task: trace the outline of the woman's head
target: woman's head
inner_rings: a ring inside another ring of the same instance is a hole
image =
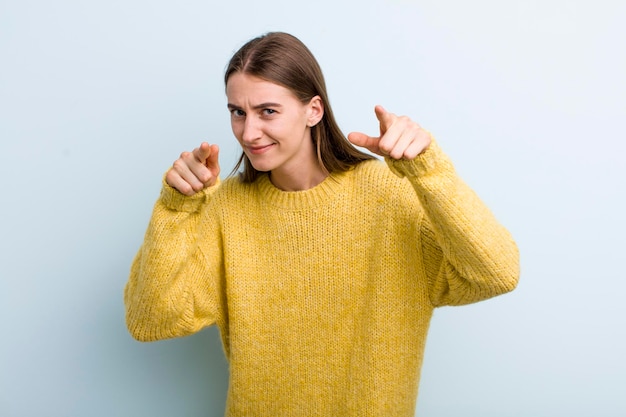
[[[318,95],[321,99],[324,110],[322,118],[319,123],[311,127],[311,137],[320,163],[323,169],[329,172],[346,170],[357,163],[372,157],[353,147],[340,130],[334,118],[327,94],[324,78],[319,64],[308,48],[294,36],[280,32],[272,32],[249,41],[234,54],[229,63],[225,73],[225,81],[226,85],[233,74],[241,73],[253,76],[287,88],[303,105]],[[235,170],[244,162],[243,180],[247,182],[254,181],[259,174],[250,163],[246,156],[243,154]]]

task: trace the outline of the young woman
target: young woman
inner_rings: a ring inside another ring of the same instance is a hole
[[[374,110],[380,124],[379,137],[352,132],[346,140],[333,118],[321,70],[311,52],[297,39],[285,33],[271,33],[249,41],[232,57],[224,77],[233,133],[244,151],[235,172],[243,163],[243,172],[219,182],[218,146],[204,143],[191,152],[184,152],[168,171],[142,246],[134,260],[125,293],[127,325],[135,339],[149,341],[189,335],[215,323],[219,328],[230,369],[227,416],[413,416],[427,331],[434,307],[472,303],[510,291],[517,285],[519,271],[517,247],[509,234],[455,172],[451,163],[428,132],[407,117],[394,115],[378,105]],[[383,157],[386,164],[355,148],[352,143]]]

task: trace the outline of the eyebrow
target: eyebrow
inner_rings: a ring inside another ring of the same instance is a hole
[[[255,110],[272,107],[276,107],[281,108],[282,106],[281,104],[272,102],[266,102],[251,107]],[[228,102],[227,107],[232,110],[243,110],[242,108],[238,106]]]

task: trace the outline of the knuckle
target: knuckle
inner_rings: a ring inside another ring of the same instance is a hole
[[[188,184],[186,183],[182,184],[178,188],[181,193],[186,195],[189,196],[193,194],[194,192],[193,188]]]
[[[398,124],[404,128],[407,129],[411,128],[411,127],[413,123],[411,119],[407,116],[403,116],[405,115],[398,117]]]
[[[379,145],[379,149],[386,154],[387,154],[392,150],[392,146],[389,144],[385,142],[381,142]]]
[[[211,174],[208,170],[204,170],[198,174],[198,179],[203,183],[204,183],[208,182],[211,178]]]
[[[397,150],[392,150],[389,154],[390,157],[394,159],[401,159],[403,156],[403,151]]]
[[[410,129],[414,131],[420,129],[420,127],[418,123],[417,123],[412,119],[408,116],[401,116],[401,120],[404,126],[408,129]]]
[[[415,159],[417,155],[415,152],[411,151],[406,151],[402,156],[402,158],[409,160],[411,160]]]
[[[180,172],[186,165],[184,161],[181,159],[179,159],[175,161],[174,160],[173,167],[175,170]]]
[[[172,169],[170,169],[166,174],[165,179],[167,184],[171,186],[174,182],[175,178],[174,173]]]
[[[190,195],[189,193],[191,189],[190,185],[186,182],[182,181],[178,178],[173,178],[172,181],[168,181],[168,184],[173,188],[174,188],[184,195]]]

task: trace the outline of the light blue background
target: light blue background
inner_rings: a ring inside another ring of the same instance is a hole
[[[464,177],[515,235],[522,253],[522,281],[515,293],[472,306],[438,309],[431,325],[417,411],[421,417],[458,416],[609,417],[626,416],[625,301],[626,123],[626,3],[618,1],[535,0],[513,1],[479,0],[262,2],[156,1],[0,0],[0,320],[0,417],[222,416],[227,382],[227,368],[215,328],[187,338],[148,344],[136,343],[125,331],[122,293],[130,263],[141,242],[163,173],[178,155],[205,140],[221,144],[223,172],[230,171],[238,150],[231,133],[221,77],[229,56],[246,40],[268,30],[286,30],[301,38],[317,56],[325,72],[333,107],[343,129],[376,133],[375,103],[410,116],[432,131]]]

